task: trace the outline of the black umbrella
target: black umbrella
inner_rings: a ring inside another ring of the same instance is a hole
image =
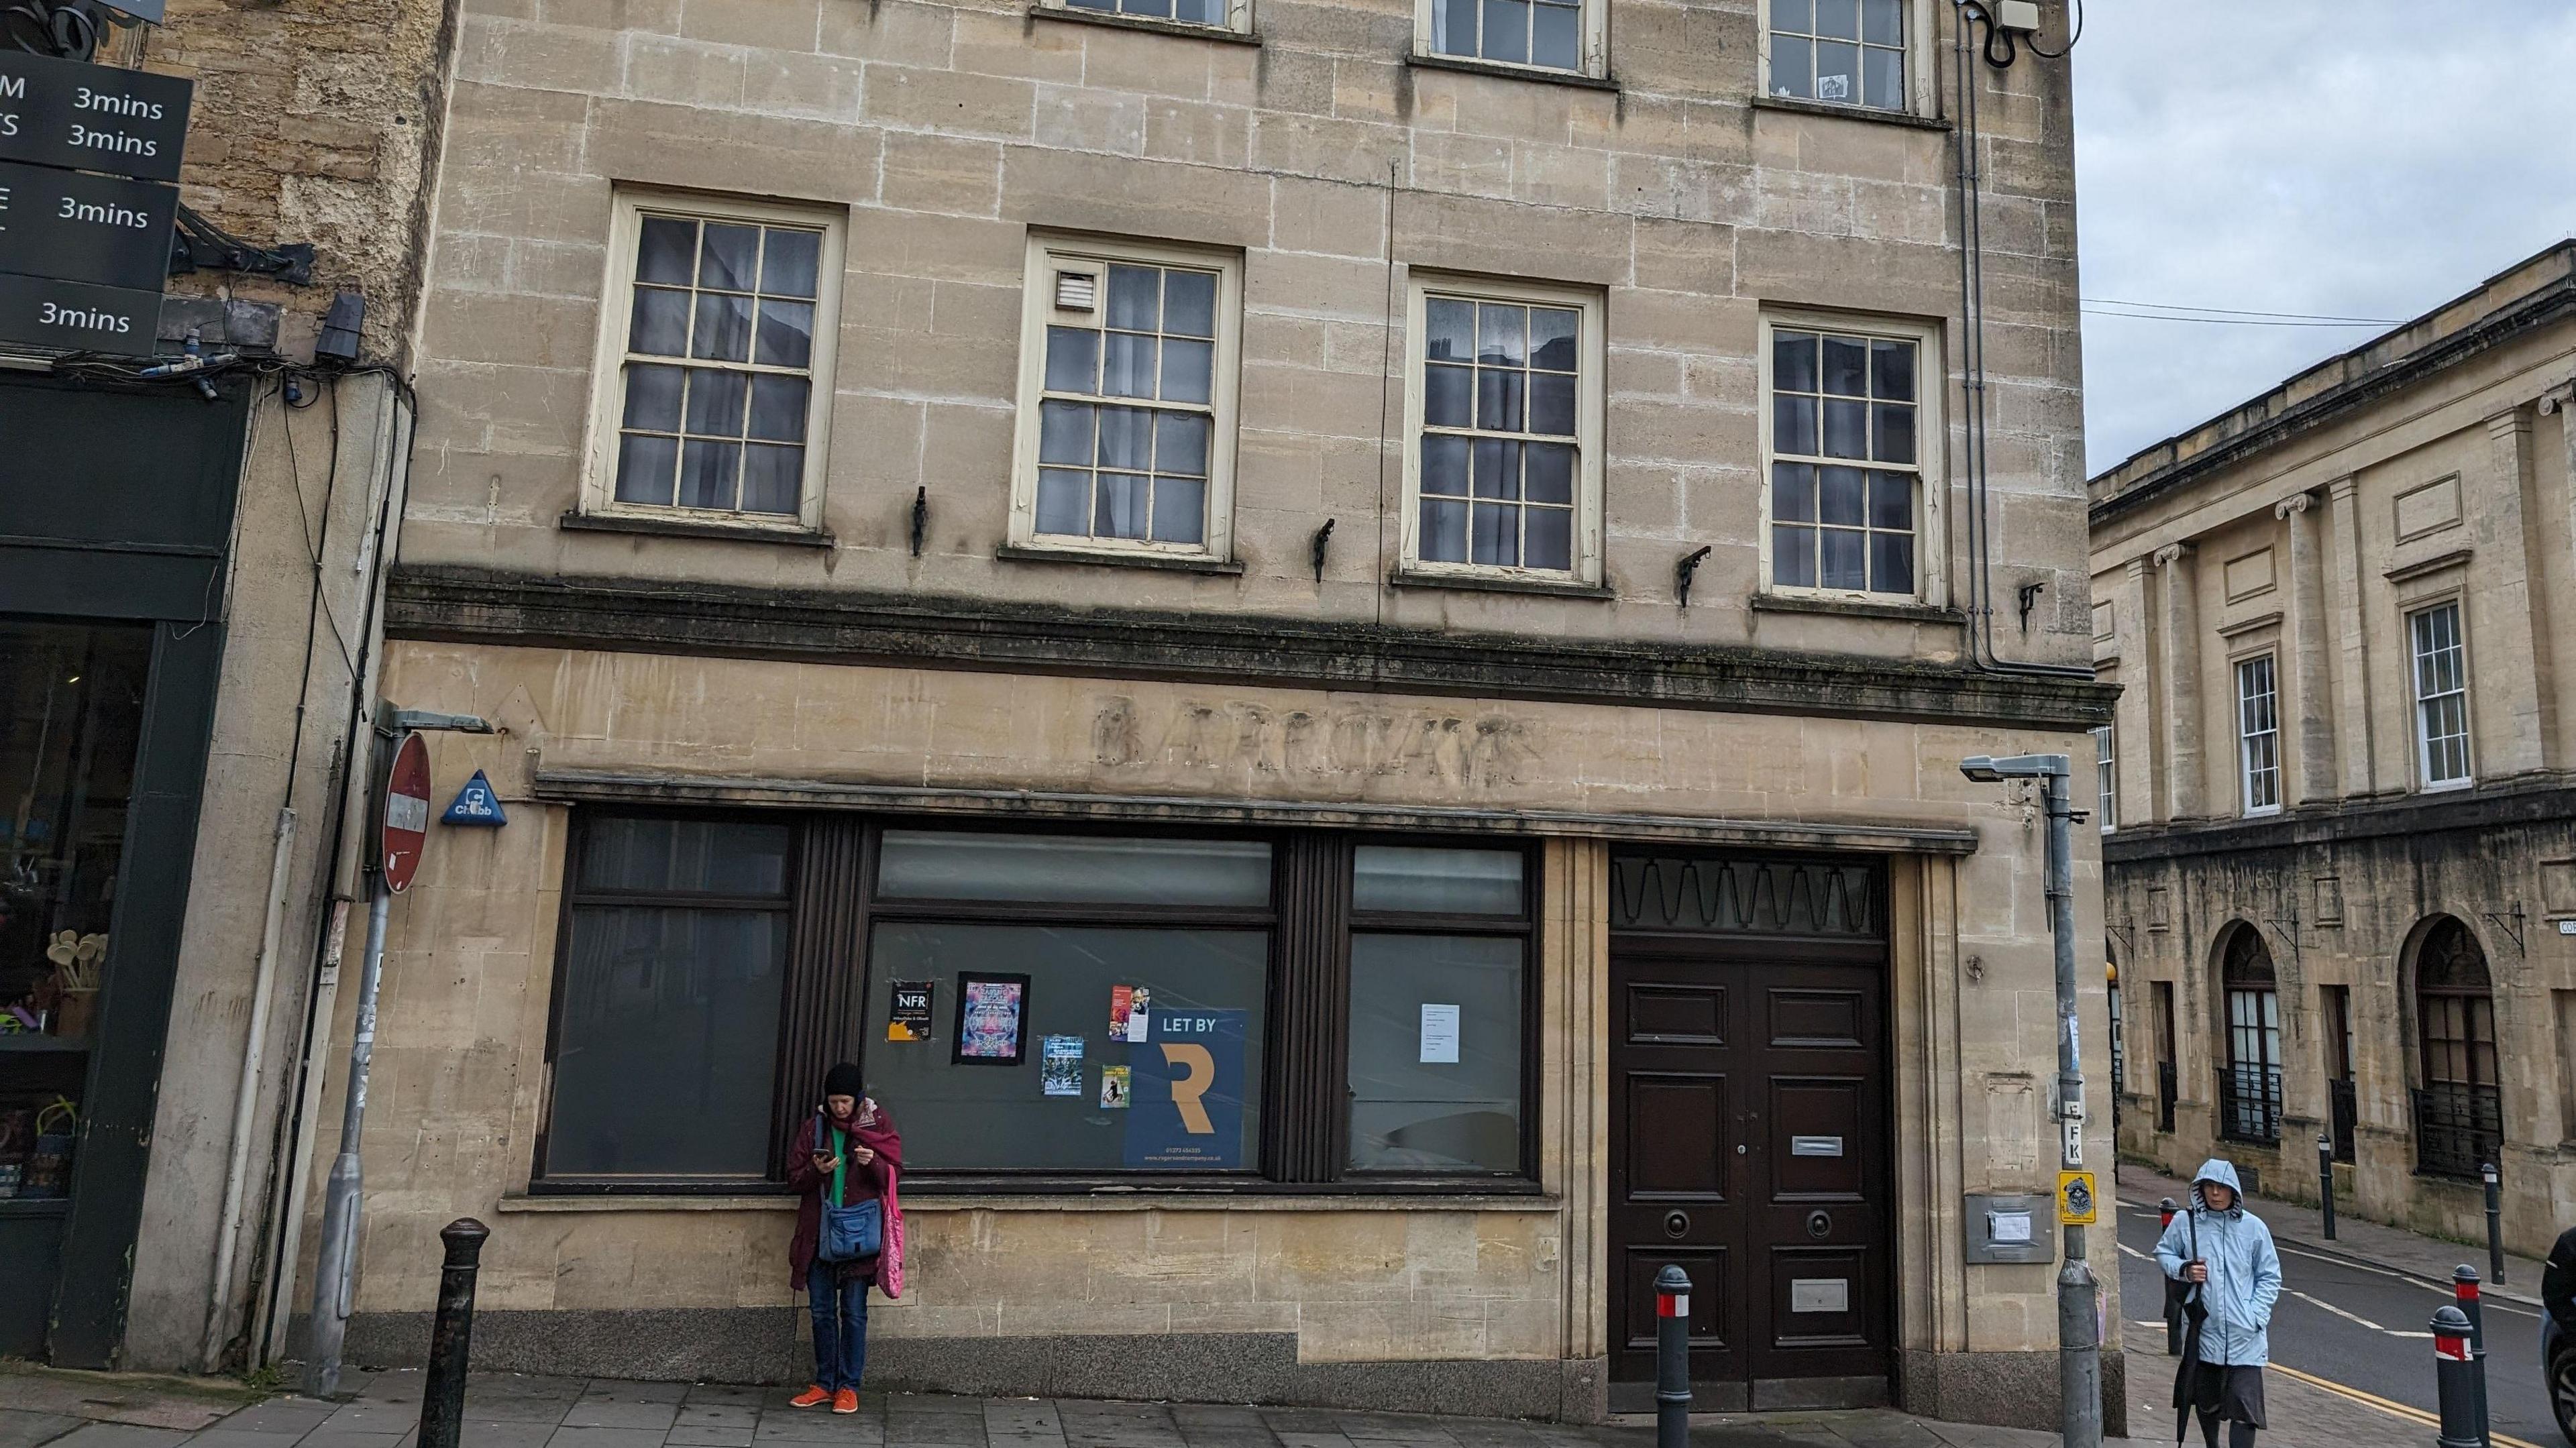
[[[2176,1444],[2184,1444],[2193,1413],[2197,1375],[2200,1365],[2199,1351],[2204,1325],[2209,1313],[2203,1297],[2204,1285],[2167,1279],[2168,1295],[2178,1293],[2187,1324],[2181,1362],[2173,1392],[2173,1402],[2177,1409]],[[2197,1241],[2197,1203],[2190,1210],[2191,1261],[2199,1261]]]

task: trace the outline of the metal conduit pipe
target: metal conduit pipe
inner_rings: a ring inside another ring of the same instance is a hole
[[[220,1230],[202,1352],[202,1370],[211,1374],[221,1372],[223,1352],[230,1338],[230,1296],[241,1232],[240,1218],[246,1186],[268,1018],[270,1014],[297,819],[294,809],[281,806],[276,824],[273,860],[264,907],[264,921],[250,1005],[248,1033],[237,1090],[220,1218]]]

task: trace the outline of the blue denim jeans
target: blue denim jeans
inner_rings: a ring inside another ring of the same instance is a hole
[[[859,1388],[866,1354],[867,1299],[871,1284],[861,1280],[839,1283],[837,1265],[815,1262],[809,1272],[808,1284],[816,1364],[814,1382],[825,1389]]]

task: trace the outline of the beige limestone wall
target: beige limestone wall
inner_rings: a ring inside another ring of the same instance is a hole
[[[396,642],[385,690],[411,707],[482,713],[508,733],[433,742],[436,791],[486,768],[513,814],[507,829],[440,832],[416,887],[395,907],[366,1140],[368,1193],[357,1302],[360,1313],[423,1311],[434,1284],[437,1228],[468,1213],[497,1226],[484,1258],[483,1303],[505,1309],[785,1306],[787,1215],[772,1201],[584,1203],[524,1198],[541,1101],[567,807],[534,787],[579,771],[721,778],[756,796],[786,781],[1044,789],[1111,797],[1590,810],[1640,819],[1975,828],[1976,854],[1898,865],[1898,973],[1902,1346],[1929,1353],[2036,1353],[2054,1345],[2049,1272],[1958,1266],[1958,1192],[2047,1190],[2054,1141],[2033,1083],[2054,1067],[2049,951],[2037,812],[2007,790],[1966,784],[1953,761],[1971,751],[2081,747],[2081,738],[1899,724],[1273,690]],[[1605,1350],[1604,1106],[1605,825],[1549,841],[1542,932],[1541,1200],[1242,1199],[1223,1209],[1065,1199],[916,1201],[914,1288],[877,1320],[882,1332],[916,1335],[1294,1330],[1303,1361],[1598,1356]],[[2088,845],[2079,858],[2079,931],[2098,948],[2097,860]],[[1292,744],[1292,719],[1377,721],[1315,732],[1362,752]],[[2086,1040],[2104,1039],[2099,990],[2084,999]],[[2108,1152],[2107,1112],[2098,1101],[2090,1150]],[[2117,1282],[2106,1233],[2095,1271]]]

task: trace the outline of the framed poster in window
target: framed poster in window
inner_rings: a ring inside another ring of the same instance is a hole
[[[1017,1066],[1022,1060],[1030,977],[1024,974],[962,974],[959,978],[957,1018],[951,1064]]]

